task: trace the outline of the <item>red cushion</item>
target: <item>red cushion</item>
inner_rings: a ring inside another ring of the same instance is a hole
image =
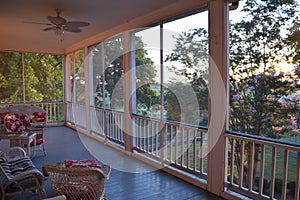
[[[7,114],[5,117],[5,126],[7,131],[10,132],[20,132],[25,131],[25,127],[20,119],[18,114]]]
[[[31,117],[31,121],[34,122],[45,122],[46,120],[47,113],[43,112],[36,112],[32,114],[34,115],[32,119]]]
[[[41,138],[37,139],[36,140],[36,145],[39,145],[45,143],[45,140]],[[34,141],[31,141],[30,144],[31,147],[34,146]]]
[[[19,117],[22,122],[24,126],[30,126],[31,125],[29,117],[25,114],[23,113],[22,112],[19,116]]]
[[[64,162],[66,167],[75,168],[85,168],[90,167],[101,168],[101,166],[98,162],[97,160],[93,159],[89,159],[85,160],[65,160]]]

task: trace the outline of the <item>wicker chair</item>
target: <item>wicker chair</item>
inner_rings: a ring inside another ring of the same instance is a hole
[[[72,168],[64,167],[53,165],[47,165],[47,164],[42,167],[44,175],[50,177],[51,184],[54,191],[59,195],[65,195],[68,200],[105,200],[104,187],[104,180],[107,178],[108,174],[105,174],[101,169],[95,168]]]
[[[0,179],[1,199],[4,200],[27,193],[29,193],[33,195],[37,195],[40,200],[45,194],[43,189],[44,177],[40,171],[36,169],[29,157],[24,157],[24,158],[9,160],[5,162],[0,165]]]

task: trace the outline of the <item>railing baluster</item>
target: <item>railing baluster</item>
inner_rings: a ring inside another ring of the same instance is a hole
[[[250,155],[251,155],[250,159],[250,163],[248,163],[249,172],[251,172],[248,175],[248,189],[251,193],[252,191],[253,184],[254,170],[254,161],[255,147],[253,142],[251,142],[249,143],[250,147]]]
[[[155,152],[157,157],[160,157],[160,155],[159,151],[161,142],[160,139],[160,123],[155,123],[156,127],[155,125],[156,130],[155,134],[156,144],[155,146],[156,148]]]
[[[173,137],[173,127],[171,124],[170,129],[170,160],[173,164],[174,159],[173,161],[173,142],[174,144]]]
[[[190,130],[187,130],[187,135],[186,148],[183,149],[186,149],[187,162],[186,165],[187,163],[187,168],[190,168],[190,147],[189,149],[190,145]]]
[[[184,152],[184,139],[185,133],[184,135],[185,132],[183,128],[181,127],[180,131],[181,135],[181,152],[180,150],[181,158],[181,166],[184,166],[184,157],[185,159]]]
[[[282,200],[286,200],[286,194],[287,184],[288,168],[288,159],[289,155],[288,154],[289,152],[286,148],[284,151],[284,166],[283,171],[282,190]]]
[[[56,115],[57,110],[56,112],[56,105],[55,107],[52,103],[51,105],[53,105],[53,114],[54,112],[53,120],[56,121],[57,117],[56,119],[57,113]]]
[[[195,171],[197,171],[197,130],[194,130],[193,133],[193,164],[194,162],[193,169]]]
[[[261,147],[261,155],[260,170],[260,179],[259,190],[259,194],[261,195],[263,194],[264,180],[265,163],[265,145],[262,144]]]
[[[300,152],[298,152],[297,159],[297,165],[296,176],[297,174],[296,179],[295,194],[295,195],[294,199],[297,200],[299,200],[300,196],[299,198],[300,194]]]
[[[233,184],[234,182],[234,163],[235,147],[235,139],[230,139],[232,142],[230,151],[231,157],[231,159],[230,166],[231,164],[230,169],[230,183]]]
[[[144,141],[145,143],[144,138],[145,138],[144,135],[144,122],[141,118],[139,122],[140,130],[140,136],[139,134],[140,138],[140,149],[145,150],[144,145]]]
[[[175,158],[176,164],[179,164],[178,159],[179,159],[178,154],[178,128],[176,125],[175,130]]]
[[[153,127],[153,123],[151,122],[150,121],[148,125],[150,129],[150,133],[151,133],[149,138],[147,139],[148,141],[148,153],[149,151],[152,155],[153,149],[153,132],[154,134],[153,130],[154,132]]]
[[[200,170],[202,174],[204,170],[204,140],[203,142],[204,138],[202,130],[200,133]]]
[[[240,158],[240,173],[239,175],[240,179],[239,183],[239,187],[242,187],[243,185],[244,168],[244,145],[245,147],[244,141],[241,141],[240,154],[241,155]]]
[[[271,183],[270,198],[272,199],[274,198],[275,186],[276,169],[276,163],[277,149],[276,147],[272,147],[272,162],[271,177]]]

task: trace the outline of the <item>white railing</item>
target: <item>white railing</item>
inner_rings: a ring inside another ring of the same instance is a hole
[[[196,175],[198,177],[206,180],[207,174],[207,129],[193,126],[183,125],[178,123],[164,122],[163,123],[159,120],[136,115],[132,115],[133,125],[132,131],[133,133],[133,149],[153,159],[155,159],[165,165],[169,165]],[[124,147],[124,134],[123,130],[124,126],[124,116],[122,112],[90,107],[90,129],[92,134],[116,143]]]
[[[226,186],[228,190],[256,199],[283,199],[281,200],[292,199],[299,200],[300,184],[300,145],[256,136],[243,134],[232,132],[227,132],[226,136],[228,140],[228,166],[227,168],[228,174],[226,182]]]
[[[6,103],[0,104],[0,108],[7,106],[20,105],[37,106],[43,108],[47,113],[47,124],[52,125],[64,124],[64,113],[63,102],[33,102],[31,103]]]
[[[87,128],[86,127],[86,112],[85,105],[83,104],[76,104],[68,102],[66,103],[66,107],[67,117],[66,122],[70,124],[74,127],[79,127],[83,129]]]
[[[124,124],[123,113],[118,111],[114,111],[105,109],[95,108],[90,107],[90,116],[91,126],[90,128],[92,133],[97,135],[98,136],[108,139],[124,146],[124,135],[123,128]]]
[[[300,145],[256,136],[243,134],[227,131],[225,135],[227,140],[227,176],[224,187],[228,191],[249,197],[253,199],[299,199],[300,191]],[[207,180],[207,143],[208,139],[207,128],[203,127],[199,127],[173,122],[168,122],[137,115],[132,115],[133,148],[135,153],[140,153],[149,158],[166,166],[168,165],[172,167],[195,175],[203,180]],[[125,147],[123,130],[124,122],[124,116],[122,112],[104,109],[90,107],[90,129],[92,134],[113,142],[121,147]],[[76,113],[76,115],[71,115],[66,119],[78,124],[85,125],[85,110],[83,106],[77,105],[72,106],[67,104],[67,113]]]
[[[145,154],[163,163],[196,175],[201,178],[206,180],[207,174],[207,129],[194,126],[180,124],[173,122],[163,122],[159,120],[151,118],[135,115],[133,115],[134,125],[134,148],[140,152]]]

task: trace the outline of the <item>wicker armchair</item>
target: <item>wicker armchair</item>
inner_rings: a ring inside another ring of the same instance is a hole
[[[68,200],[105,200],[104,187],[104,181],[107,177],[107,174],[103,173],[102,169],[94,168],[74,168],[64,167],[53,165],[49,165],[45,164],[47,165],[43,165],[43,172],[45,176],[49,176],[53,190],[59,195],[65,195]]]

